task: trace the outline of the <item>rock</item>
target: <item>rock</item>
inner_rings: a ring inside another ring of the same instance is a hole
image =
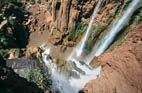
[[[58,1],[54,0],[52,2],[52,17],[54,23],[56,19],[56,6],[57,2]]]
[[[19,58],[17,59],[12,59],[6,60],[6,65],[7,67],[11,67],[14,71],[16,73],[20,76],[27,79],[28,81],[36,83],[40,88],[45,90],[46,89],[51,89],[51,84],[52,86],[51,80],[49,78],[49,73],[48,73],[49,71],[47,67],[44,63],[45,62],[38,62],[40,61],[34,58]]]
[[[75,34],[77,32],[76,29],[78,27],[78,23],[83,24],[83,23],[88,24],[89,24],[89,22],[93,13],[94,9],[98,2],[98,0],[82,0],[78,1],[74,0],[63,0],[65,1],[57,0],[53,0],[50,2],[52,5],[52,14],[50,17],[48,15],[47,20],[48,24],[51,29],[50,29],[52,33],[59,33],[61,37],[69,31],[71,31]],[[109,22],[112,22],[113,18],[116,16],[119,11],[118,7],[121,8],[121,7],[124,8],[122,5],[123,5],[123,0],[116,1],[106,0],[102,0],[102,3],[98,13],[97,12],[96,17],[94,22],[94,26],[98,26],[98,24],[104,23],[109,24]],[[82,36],[79,36],[75,38],[75,36],[70,37],[72,38],[64,37],[65,38],[58,37],[58,39],[54,38],[56,37],[56,34],[51,34],[53,35],[49,36],[49,42],[56,45],[62,44],[66,46],[73,47],[76,42]],[[51,17],[52,15],[52,20],[51,21]],[[74,41],[75,43],[71,42]],[[54,30],[52,29],[55,28]],[[54,25],[51,25],[52,24]]]
[[[1,28],[7,24],[7,20],[5,20],[1,22],[0,25],[0,29],[3,29]]]
[[[65,33],[68,29],[69,17],[70,11],[71,1],[73,0],[63,0],[65,1],[61,2],[60,11],[59,9],[59,14],[57,14],[58,18],[57,17],[56,24],[57,30],[61,31],[59,32],[64,32]]]
[[[93,68],[98,67],[100,64],[100,62],[99,62],[97,57],[95,57],[90,63],[89,65]]]
[[[9,67],[13,68],[16,73],[20,75],[18,76],[24,77],[22,78],[26,78],[27,73],[26,75],[26,73],[30,72],[38,65],[38,61],[26,58],[20,58],[18,59],[12,59],[6,60],[6,66]]]
[[[141,24],[139,25],[138,25],[132,29],[131,29],[125,42],[119,47],[115,47],[113,51],[111,52],[105,53],[98,57],[98,59],[101,63],[102,67],[101,73],[101,77],[95,80],[91,81],[87,83],[84,89],[88,90],[88,93],[141,93],[142,91],[142,62],[141,58],[142,54],[142,45],[139,43],[137,42],[140,42],[142,37],[142,24]],[[135,41],[136,43],[133,42]]]
[[[26,57],[29,58],[34,56],[38,58],[42,56],[41,55],[42,49],[41,49],[38,47],[30,47],[26,49],[25,54]]]
[[[80,90],[79,93],[88,93],[87,90]]]
[[[85,75],[85,72],[81,70],[81,69],[76,66],[75,62],[70,62],[71,66],[78,72],[83,75]]]
[[[66,52],[64,51],[68,48],[67,47],[62,45],[60,48],[61,53],[62,52]]]
[[[8,52],[9,56],[8,59],[17,59],[22,56],[24,55],[22,50],[21,50],[17,48],[18,49],[14,48],[16,49],[10,49]]]
[[[43,93],[52,93],[52,91],[47,90]]]
[[[26,79],[19,77],[19,75],[15,73],[12,69],[3,64],[1,64],[2,63],[6,62],[0,57],[0,89],[0,93],[44,93],[42,89],[38,88],[38,87],[35,83],[31,82],[28,82]]]

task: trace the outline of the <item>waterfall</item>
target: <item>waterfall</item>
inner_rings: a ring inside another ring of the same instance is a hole
[[[104,38],[102,38],[94,48],[92,52],[91,54],[90,52],[90,55],[87,60],[88,65],[91,61],[92,61],[95,56],[98,56],[104,52],[109,46],[113,41],[115,37],[122,29],[125,25],[128,20],[132,15],[136,9],[141,0],[133,0],[132,3],[131,3],[122,17],[119,21],[120,22],[116,23],[115,27],[114,25],[113,27]]]
[[[52,92],[53,91],[58,90],[62,93],[78,93],[78,91],[82,89],[86,83],[93,79],[97,79],[95,78],[99,77],[100,73],[101,67],[97,67],[97,68],[91,70],[87,67],[85,65],[81,65],[77,60],[73,59],[73,61],[77,64],[75,65],[87,74],[83,75],[79,73],[78,73],[80,77],[81,78],[76,78],[70,77],[68,78],[61,74],[57,71],[57,65],[54,63],[53,63],[51,59],[47,58],[50,53],[50,49],[46,48],[44,52],[42,54],[43,60],[51,72],[51,79],[53,82]],[[75,70],[73,67],[72,70]]]
[[[81,41],[77,46],[75,50],[73,52],[71,57],[70,55],[70,58],[68,60],[72,58],[74,56],[81,56],[81,55],[83,51],[83,49],[87,40],[88,36],[89,37],[91,29],[93,23],[97,13],[101,4],[102,0],[98,0],[100,1],[98,2],[95,8],[91,19],[86,32],[84,37]]]
[[[62,92],[60,93],[78,93],[76,92],[75,91],[70,84],[70,83],[66,77],[60,74],[57,70],[57,65],[55,63],[54,64],[50,58],[46,58],[48,57],[50,53],[50,49],[46,48],[44,52],[42,54],[43,60],[50,71],[51,73],[51,80],[53,81],[52,85],[53,83],[52,87],[53,85],[52,90],[53,93],[55,93],[53,92],[58,90]]]
[[[78,72],[78,73],[76,73],[80,76],[79,78],[75,78],[71,76],[68,78],[61,74],[57,71],[57,65],[55,63],[54,64],[50,58],[47,58],[50,53],[50,49],[46,48],[43,54],[42,53],[43,60],[51,72],[51,78],[53,82],[53,91],[56,90],[60,90],[61,93],[78,93],[79,90],[83,88],[85,84],[89,81],[98,78],[100,74],[101,66],[98,67],[94,69],[87,67],[89,66],[83,65],[77,61],[74,54],[69,59],[73,61],[79,69],[83,71],[86,74],[82,74],[77,71],[76,69],[72,67],[71,70],[74,71]],[[136,9],[138,4],[139,4],[140,0],[133,0],[132,2],[122,17],[116,25],[114,26],[113,27],[106,36],[102,39],[100,41],[93,49],[93,50],[88,57],[87,63],[89,64],[95,56],[98,56],[105,51],[108,47],[113,41],[115,37],[120,31],[124,26],[127,21],[132,15]],[[75,52],[78,52],[78,46],[77,49],[76,48]],[[83,46],[85,45],[81,44],[79,44]],[[86,41],[82,41],[80,42],[84,42]],[[82,49],[81,51],[83,51]],[[100,1],[101,3],[101,0]],[[99,8],[99,5],[98,6]]]

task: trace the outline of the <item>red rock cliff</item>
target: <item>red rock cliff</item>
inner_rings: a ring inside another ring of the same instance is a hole
[[[100,61],[102,66],[101,77],[95,80],[91,81],[87,84],[86,85],[85,89],[89,92],[86,93],[142,93],[142,72],[141,74],[142,68],[142,24],[141,24],[136,27],[135,27],[130,31],[126,40],[122,45],[122,46],[117,47],[111,52],[102,54],[99,58],[99,62]]]

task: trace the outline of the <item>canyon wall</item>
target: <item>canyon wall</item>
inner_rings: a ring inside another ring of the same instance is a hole
[[[87,93],[141,93],[142,91],[142,72],[141,74],[142,68],[142,57],[141,59],[142,53],[142,24],[140,24],[137,26],[132,28],[129,33],[125,42],[120,46],[115,47],[113,51],[111,52],[107,52],[101,55],[98,59],[101,63],[102,69],[101,73],[101,77],[95,80],[91,81],[87,84],[86,85],[84,89],[89,92],[84,92]]]
[[[2,34],[5,38],[0,37],[0,54],[4,56],[8,50],[10,55],[5,56],[10,59],[16,58],[17,59],[24,55],[26,56],[31,56],[34,54],[31,52],[35,50],[25,49],[26,45],[32,41],[31,38],[35,40],[34,43],[41,42],[41,39],[48,39],[49,43],[56,45],[61,45],[67,47],[73,47],[80,41],[83,36],[85,32],[91,17],[98,0],[47,0],[48,2],[41,0],[43,2],[40,4],[30,5],[27,1],[25,7],[20,6],[22,9],[25,8],[22,12],[18,9],[20,9],[18,5],[9,7],[4,7],[0,12],[3,15],[0,15],[0,28],[4,28],[1,30]],[[142,67],[142,34],[142,5],[139,5],[138,8],[119,35],[106,52],[97,58],[96,58],[100,63],[102,67],[101,77],[95,80],[88,82],[83,90],[84,92],[89,93],[142,93],[142,73],[141,75]],[[87,50],[92,49],[93,44],[99,41],[113,26],[118,21],[125,11],[131,0],[102,0],[102,3],[93,25],[92,28],[92,32],[87,42]],[[1,72],[0,82],[2,82],[5,88],[10,85],[8,81],[17,82],[18,79],[11,80],[18,77],[11,68],[9,68],[0,64],[0,68]],[[32,86],[25,80],[23,81],[18,81],[21,83],[25,82],[22,87]],[[25,48],[21,50],[19,49],[12,52],[13,48],[24,48]],[[42,37],[44,31],[49,34]],[[6,76],[2,76],[3,73],[10,76],[11,78]],[[15,17],[18,19],[14,19],[16,14],[17,13],[20,15]],[[7,17],[8,22],[4,19],[6,15]],[[37,41],[37,36],[42,38]],[[9,13],[11,13],[8,17],[5,13]],[[36,52],[38,57],[41,53]],[[13,89],[18,88],[17,84]],[[24,54],[25,50],[29,53]],[[35,88],[38,89],[38,87],[34,84]],[[5,48],[5,52],[1,51]],[[13,18],[12,21],[8,19]],[[6,22],[5,24],[3,26],[3,22]],[[29,12],[26,13],[25,9]],[[33,33],[37,34],[32,36]],[[59,62],[63,65],[64,63]],[[11,10],[12,8],[13,12],[12,13]],[[40,62],[42,60],[37,60]],[[15,11],[20,11],[18,12],[14,12]],[[29,88],[26,89],[29,90]]]

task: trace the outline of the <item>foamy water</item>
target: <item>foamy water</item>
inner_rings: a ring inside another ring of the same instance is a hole
[[[50,53],[50,49],[46,49],[43,53],[42,55],[43,59],[44,62],[51,72],[51,79],[53,82],[53,84],[52,91],[59,90],[60,90],[61,93],[78,93],[78,91],[82,89],[87,82],[93,79],[97,79],[95,78],[99,77],[101,68],[100,66],[95,69],[91,69],[88,67],[84,65],[82,65],[76,60],[74,59],[73,61],[77,64],[75,65],[87,74],[83,75],[79,73],[78,73],[80,77],[81,78],[76,78],[70,77],[68,78],[63,75],[62,75],[57,71],[57,67],[56,64],[53,63],[52,60],[48,59],[47,58]],[[73,70],[75,70],[74,68]]]
[[[53,63],[51,59],[47,59],[47,58],[50,53],[50,49],[46,48],[43,54],[42,55],[44,61],[47,66],[51,72],[51,78],[53,82],[53,86],[52,90],[60,90],[61,93],[78,93],[79,90],[83,88],[86,83],[91,80],[95,79],[100,76],[100,74],[101,66],[97,67],[98,68],[93,69],[86,65],[82,65],[81,63],[76,60],[76,54],[74,54],[68,59],[74,62],[78,68],[85,72],[85,74],[82,74],[80,73],[75,69],[73,67],[69,69],[72,69],[72,71],[76,71],[80,78],[75,78],[71,76],[68,78],[63,75],[60,74],[57,70],[57,65]],[[107,35],[95,46],[93,50],[88,57],[87,63],[89,64],[93,59],[96,56],[98,56],[104,52],[113,41],[115,37],[120,31],[124,26],[127,21],[132,15],[136,9],[138,4],[139,4],[141,0],[133,0],[124,14],[117,24],[113,27]],[[78,49],[77,47],[75,51],[78,52],[77,49]],[[80,53],[79,55],[81,55]],[[82,47],[82,44],[81,45]]]

